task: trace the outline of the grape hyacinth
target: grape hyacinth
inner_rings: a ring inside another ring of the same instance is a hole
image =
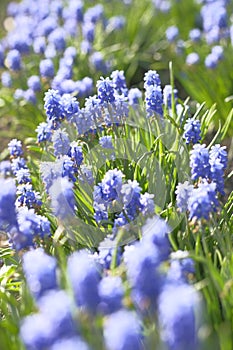
[[[175,26],[169,26],[171,27],[167,28],[166,33],[166,37],[168,41],[169,42],[173,42],[178,38],[179,34],[179,29]]]
[[[122,95],[127,96],[128,91],[126,83],[126,80],[124,75],[124,71],[120,71],[116,70],[117,71],[113,71],[110,76],[112,80],[114,89],[116,90],[118,94],[124,94]]]
[[[63,129],[59,129],[55,130],[52,136],[52,141],[54,149],[54,155],[57,157],[67,155],[70,148],[70,140],[67,132]]]
[[[37,139],[38,143],[40,143],[46,141],[51,141],[52,133],[51,126],[50,124],[45,122],[41,122],[37,127],[35,131],[37,132]]]
[[[133,246],[125,247],[124,260],[126,265],[127,275],[129,281],[132,288],[132,299],[141,310],[146,310],[150,309],[153,310],[156,306],[156,301],[160,291],[161,285],[161,277],[158,268],[161,262],[159,255],[159,252],[156,246],[146,243],[137,242]]]
[[[120,277],[118,277],[108,276],[101,279],[99,286],[99,294],[100,298],[99,309],[105,314],[109,314],[118,311],[122,306],[122,300],[124,293],[122,282]]]
[[[44,108],[46,112],[47,118],[47,122],[50,121],[52,122],[53,126],[55,126],[60,123],[58,122],[64,118],[64,112],[63,105],[61,99],[61,97],[58,91],[50,89],[45,93],[44,102]]]
[[[8,230],[10,231],[12,227],[17,227],[16,212],[15,207],[16,193],[16,189],[15,182],[11,179],[1,179],[0,177],[0,185],[1,189],[0,198],[0,230],[5,231],[3,230]]]
[[[193,185],[191,184],[187,181],[183,182],[185,183],[180,183],[177,185],[175,193],[176,193],[176,197],[177,207],[179,208],[180,212],[184,212],[187,210],[188,206],[188,201],[192,194],[193,189]]]
[[[22,145],[21,141],[20,141],[16,139],[13,139],[9,142],[8,147],[9,151],[11,156],[14,157],[18,157],[22,155],[23,154]]]
[[[163,110],[162,106],[163,104],[163,100],[160,77],[156,71],[149,70],[145,75],[144,78],[145,97],[147,116],[150,117],[156,114],[163,116]]]
[[[47,348],[51,349],[51,346],[60,340],[74,337],[76,333],[75,325],[71,313],[71,302],[67,294],[63,291],[52,290],[39,299],[39,313],[30,315],[23,319],[20,329],[20,335],[23,342],[27,349],[33,349],[38,350]]]
[[[191,151],[190,159],[190,163],[192,178],[194,180],[198,179],[200,177],[205,178],[209,178],[210,174],[209,154],[208,149],[207,149],[205,144],[201,145],[196,143]]]
[[[186,141],[186,144],[188,144],[192,142],[194,144],[198,143],[201,138],[201,125],[200,121],[193,118],[188,118],[184,126],[184,137]]]
[[[214,182],[210,183],[204,182],[200,184],[199,184],[198,188],[194,188],[192,192],[192,194],[189,198],[188,202],[189,218],[192,219],[199,219],[203,218],[207,220],[209,219],[210,214],[216,210],[218,206],[218,201],[216,193],[216,185]]]
[[[18,230],[13,232],[10,236],[10,241],[15,249],[18,250],[29,247],[35,247],[35,239],[41,238],[43,239],[47,236],[51,236],[50,223],[46,216],[39,215],[35,213],[34,209],[29,209],[26,207],[20,207],[18,211],[17,219],[18,223]]]
[[[197,336],[195,322],[195,316],[194,312],[198,304],[198,296],[194,288],[186,284],[166,284],[159,297],[158,304],[159,322],[161,330],[161,337],[168,349],[175,349],[184,350],[188,348],[192,350],[198,350]]]
[[[52,185],[49,189],[49,193],[51,200],[51,205],[54,215],[60,219],[63,220],[74,215],[75,205],[75,200],[73,190],[73,183],[69,181],[66,177],[61,178],[55,179]]]
[[[150,87],[151,86],[155,87],[160,86],[161,86],[161,81],[159,75],[156,71],[150,70],[149,71],[145,73],[144,80],[144,89],[146,89]]]
[[[142,350],[144,347],[142,339],[143,339],[141,327],[140,320],[134,313],[124,309],[110,315],[106,320],[104,327],[104,336],[106,345],[109,350]],[[116,324],[118,325],[116,328]]]
[[[46,254],[41,247],[36,249],[28,251],[29,252],[24,253],[23,258],[23,268],[24,272],[27,282],[27,284],[32,294],[37,300],[43,296],[46,292],[50,290],[57,289],[58,286],[57,281],[56,271],[57,267],[57,263],[55,258]]]
[[[94,262],[89,256],[87,252],[83,251],[79,251],[70,256],[68,260],[68,275],[71,282],[72,287],[74,291],[74,295],[76,303],[86,311],[91,314],[96,314],[98,306],[100,300],[98,291],[100,278],[100,274],[98,270],[97,266]]]
[[[169,109],[173,108],[172,107],[172,86],[170,85],[165,85],[165,86],[163,90],[163,102],[165,106]],[[173,91],[174,97],[174,102],[176,105],[178,91],[174,87]]]
[[[112,81],[108,78],[104,79],[105,78],[101,78],[101,80],[98,80],[97,83],[97,87],[98,97],[103,105],[104,105],[107,103],[111,103],[115,102],[114,89]]]
[[[78,145],[78,143],[74,141],[71,144],[70,142],[70,147],[68,152],[68,156],[74,161],[77,167],[80,167],[83,161],[83,156],[82,147]]]

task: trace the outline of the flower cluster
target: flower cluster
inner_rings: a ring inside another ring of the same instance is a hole
[[[170,256],[170,246],[168,235],[170,229],[166,222],[156,216],[147,221],[142,230],[142,240],[125,247],[124,257],[121,267],[125,269],[130,289],[130,296],[132,304],[130,310],[126,303],[126,293],[124,282],[120,276],[112,276],[110,268],[104,269],[89,251],[83,250],[75,252],[68,257],[67,268],[67,276],[73,293],[75,304],[73,304],[69,295],[65,290],[61,289],[58,274],[59,269],[55,258],[46,254],[41,248],[27,252],[23,256],[23,267],[28,287],[35,299],[38,311],[24,318],[21,324],[20,335],[26,349],[39,349],[43,348],[58,349],[66,344],[71,344],[86,349],[92,348],[94,343],[90,344],[82,338],[83,323],[88,316],[92,322],[104,316],[104,323],[98,331],[98,337],[103,337],[102,341],[108,349],[113,350],[144,349],[147,339],[143,334],[143,324],[146,313],[157,313],[158,327],[162,341],[170,349],[178,347],[182,349],[190,342],[192,349],[197,349],[197,339],[194,310],[198,305],[198,294],[188,281],[188,274],[195,272],[191,261],[185,252],[179,252]],[[166,271],[160,268],[164,262],[168,262]],[[183,295],[179,302],[177,306],[177,295]],[[151,317],[150,322],[154,323],[157,317]],[[167,303],[174,306],[167,308]]]
[[[196,21],[197,26],[189,31],[187,41],[185,42],[180,38],[179,29],[174,25],[166,29],[166,37],[168,41],[173,44],[177,53],[191,47],[194,50],[191,52],[187,49],[186,64],[190,66],[200,63],[200,55],[195,51],[198,51],[198,45],[202,41],[205,46],[207,44],[209,48],[209,52],[204,58],[203,62],[206,68],[211,69],[215,69],[224,56],[224,42],[230,37],[231,29],[228,24],[230,15],[227,8],[228,4],[228,1],[218,1],[199,1],[202,5],[197,15],[200,21]]]
[[[224,194],[224,171],[227,165],[227,156],[226,147],[218,144],[211,147],[210,151],[207,149],[205,144],[195,144],[190,154],[191,179],[196,182],[192,185],[187,181],[182,184],[178,184],[176,192],[177,196],[177,206],[181,212],[189,211],[189,218],[192,219],[194,218],[199,219],[203,218],[208,219],[211,213],[216,210],[219,204],[217,196],[217,193]]]
[[[11,193],[11,198],[9,193],[8,195],[7,206],[2,203],[1,207],[5,206],[6,210],[8,207],[8,213],[9,217],[8,221],[9,229],[5,229],[9,236],[9,239],[15,249],[19,250],[26,247],[34,246],[34,242],[35,238],[43,238],[50,235],[50,224],[48,220],[45,216],[39,215],[38,211],[42,204],[42,203],[39,193],[33,189],[32,181],[29,168],[27,167],[25,159],[22,157],[23,151],[21,141],[14,139],[9,142],[8,147],[11,158],[11,170],[16,179],[17,187],[13,187],[6,184]]]
[[[148,193],[141,194],[142,189],[141,188],[136,180],[133,181],[129,180],[124,182],[123,179],[124,176],[122,172],[116,169],[108,170],[103,179],[94,189],[93,197],[94,201],[93,205],[95,212],[94,217],[97,222],[102,222],[103,220],[107,220],[111,217],[114,223],[114,233],[118,227],[126,225],[131,222],[141,213],[144,215],[154,215],[154,206],[153,195],[149,195]]]
[[[88,70],[94,69],[106,75],[110,67],[110,62],[106,61],[101,52],[95,50],[96,30],[98,25],[101,29],[102,33],[107,36],[112,31],[121,30],[124,26],[125,21],[123,16],[106,17],[104,9],[102,5],[98,4],[85,9],[82,1],[72,1],[67,4],[66,1],[46,0],[44,4],[44,8],[35,0],[32,5],[26,0],[22,0],[20,4],[10,3],[7,11],[13,25],[11,29],[2,41],[0,47],[0,64],[5,70],[2,76],[2,84],[7,87],[14,87],[14,81],[13,77],[21,75],[21,71],[25,71],[26,81],[26,89],[16,88],[15,93],[15,99],[23,99],[27,102],[37,104],[37,93],[44,89],[48,81],[49,81],[53,89],[57,89],[61,93],[72,93],[84,97],[91,93],[92,89],[92,79],[86,76],[80,80],[75,79],[74,69],[74,65],[77,55],[81,55],[85,58],[88,65]],[[27,56],[30,54],[40,58],[36,67],[37,75],[28,75],[26,69]],[[74,38],[78,40],[79,44],[78,48],[70,45]],[[58,66],[56,61],[58,56]]]

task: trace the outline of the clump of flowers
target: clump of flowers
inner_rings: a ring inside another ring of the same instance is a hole
[[[130,295],[126,297],[125,283],[120,276],[112,276],[109,268],[104,270],[88,250],[83,250],[75,252],[68,257],[67,276],[70,282],[75,303],[73,303],[70,295],[59,284],[59,267],[55,258],[45,253],[41,248],[27,252],[23,256],[23,267],[27,283],[37,305],[37,312],[26,317],[21,321],[20,336],[26,349],[48,347],[52,349],[69,343],[85,349],[94,348],[94,342],[86,339],[82,331],[87,316],[92,322],[103,317],[103,323],[96,328],[97,336],[105,346],[112,350],[117,349],[143,349],[147,343],[147,337],[143,335],[143,324],[146,313],[157,313],[158,322],[157,326],[161,333],[161,339],[166,346],[171,349],[178,345],[183,349],[190,341],[193,350],[198,348],[194,309],[200,304],[198,294],[188,280],[186,275],[189,271],[190,260],[185,252],[179,252],[180,261],[178,255],[170,256],[170,246],[168,238],[169,226],[161,219],[155,216],[143,225],[143,236],[141,240],[132,245],[125,246],[124,260],[118,268],[123,268],[126,272]],[[166,270],[161,270],[161,266],[165,260],[168,264]],[[130,298],[132,303],[130,309],[126,303],[126,298]],[[177,272],[176,277],[171,278],[175,266]],[[174,302],[178,295],[182,295],[178,304]],[[178,306],[166,309],[167,303]],[[155,318],[149,318],[146,322],[155,323]],[[180,318],[186,322],[179,322]]]
[[[227,165],[227,157],[226,146],[213,145],[209,151],[205,144],[195,144],[190,152],[190,157],[191,179],[193,183],[187,181],[183,183],[179,183],[176,190],[177,198],[177,205],[180,211],[184,212],[188,210],[190,219],[200,219],[204,218],[208,220],[210,216],[210,214],[217,210],[219,204],[218,197],[218,193],[224,194],[224,171]]]

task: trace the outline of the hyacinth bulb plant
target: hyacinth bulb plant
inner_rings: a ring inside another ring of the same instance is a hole
[[[0,135],[3,141],[0,158],[0,350],[145,350],[159,349],[176,350],[229,349],[233,347],[232,285],[233,271],[232,266],[233,198],[231,190],[232,170],[232,147],[228,137],[232,134],[231,85],[232,25],[231,21],[232,3],[228,1],[123,0],[119,2],[71,0],[23,0],[9,3],[0,46]],[[191,97],[186,100],[184,87]]]
[[[8,143],[9,161],[4,162],[1,167],[0,226],[5,235],[5,248],[1,248],[3,325],[0,329],[3,349],[94,349],[118,350],[166,348],[171,349],[199,349],[216,341],[224,349],[224,342],[220,330],[232,321],[229,310],[230,292],[225,286],[230,275],[230,246],[232,197],[225,194],[224,179],[228,171],[228,157],[226,147],[220,145],[222,134],[218,134],[208,145],[205,140],[214,113],[213,109],[205,111],[198,104],[193,115],[187,101],[182,102],[174,85],[171,66],[171,85],[163,86],[157,71],[149,70],[144,77],[142,90],[128,88],[124,71],[116,70],[96,81],[96,93],[86,98],[83,107],[74,95],[50,88],[44,95],[44,119],[35,129],[35,136],[24,144],[23,140],[13,139]],[[200,336],[207,327],[208,332]]]

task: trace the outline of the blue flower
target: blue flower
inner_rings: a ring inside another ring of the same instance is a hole
[[[67,155],[70,148],[70,141],[69,137],[67,133],[64,129],[58,129],[56,130],[55,130],[52,136],[52,141],[54,149],[54,155],[57,157],[59,157],[63,155]]]
[[[200,60],[200,58],[198,54],[194,52],[193,52],[189,54],[188,54],[186,58],[186,64],[190,66],[198,64]]]
[[[113,113],[110,113],[110,117],[111,123],[115,123],[117,124],[122,123],[121,118],[124,117],[128,117],[129,112],[129,108],[128,104],[127,99],[124,95],[116,95],[114,104],[111,105],[112,108],[113,106]],[[107,117],[106,119],[108,119]],[[107,123],[108,125],[108,122]]]
[[[21,56],[19,51],[15,49],[13,49],[8,52],[6,56],[6,64],[9,69],[14,71],[18,71],[21,70],[22,67]]]
[[[51,59],[48,58],[48,59],[41,60],[39,65],[40,75],[44,78],[53,78],[54,76],[54,65]]]
[[[17,226],[16,214],[15,209],[16,189],[15,182],[11,179],[1,179],[0,177],[0,185],[1,189],[0,196],[0,230],[4,231],[5,230],[10,230],[11,227],[16,226]]]
[[[36,249],[28,251],[29,252],[24,253],[23,258],[23,270],[26,278],[27,284],[32,294],[37,300],[48,291],[53,289],[57,289],[58,286],[57,281],[56,271],[57,267],[57,263],[55,258],[46,254],[41,247]]]
[[[117,267],[120,264],[122,255],[122,252],[119,246],[117,249],[117,252],[116,252],[114,247],[112,247],[112,238],[107,236],[99,245],[98,250],[98,254],[96,257],[96,259],[103,268],[109,270],[111,266],[113,256],[116,253],[116,261],[115,262]],[[109,238],[109,243],[108,241]],[[110,248],[109,246],[110,244]]]
[[[102,53],[97,51],[98,52],[93,52],[89,57],[89,61],[91,66],[97,71],[99,71],[103,73],[103,74],[107,74],[110,68],[110,64],[104,60]],[[83,51],[84,49],[88,52],[90,49],[89,45],[88,47],[85,41],[83,41],[82,44],[83,47],[85,42],[85,48],[84,46]]]
[[[108,77],[104,79],[102,76],[101,80],[98,80],[97,83],[97,87],[98,97],[100,100],[101,104],[111,103],[115,102],[114,89],[112,81],[108,78]]]
[[[120,15],[118,16],[113,16],[108,19],[106,27],[106,32],[109,33],[119,30],[123,28],[124,28],[126,21],[125,17]]]
[[[38,313],[39,314],[34,314],[30,315],[23,319],[20,328],[20,337],[22,341],[26,348],[26,349],[30,349],[37,350],[45,349],[52,345],[53,341],[53,326],[50,321],[47,315]]]
[[[217,57],[214,53],[210,53],[210,54],[206,56],[205,61],[205,66],[210,69],[212,69],[216,68],[216,67],[218,63],[218,55]]]
[[[148,218],[142,228],[142,241],[141,239],[142,244],[149,244],[149,245],[153,244],[157,250],[158,253],[161,260],[167,260],[171,250],[171,246],[169,240],[168,235],[171,231],[171,230],[167,223],[162,219],[156,216],[155,216],[151,218]]]
[[[134,108],[137,105],[139,105],[139,102],[142,97],[142,92],[137,88],[131,88],[128,92],[128,99],[129,105],[133,106]]]
[[[170,1],[168,0],[152,0],[152,2],[156,9],[164,13],[170,12],[169,11],[171,7]]]
[[[109,149],[114,149],[112,142],[112,136],[103,136],[99,138],[99,143],[101,147]]]
[[[50,123],[42,122],[37,126],[37,127],[35,131],[37,132],[37,140],[39,143],[45,141],[51,141],[52,134],[51,125]]]
[[[147,90],[148,87],[153,86],[158,87],[156,86],[161,86],[161,81],[159,75],[156,71],[153,70],[149,70],[149,71],[145,73],[144,80],[144,88]]]
[[[216,192],[216,184],[213,182],[209,184],[209,183],[205,181],[206,182],[200,183],[198,187],[193,189],[191,196],[189,197],[188,204],[189,215],[190,219],[200,219],[204,218],[204,219],[208,220],[211,213],[215,211],[218,205],[218,202]]]
[[[40,167],[40,171],[43,182],[45,185],[47,192],[48,192],[55,178],[56,179],[62,176],[62,170],[63,160],[61,159],[59,159],[55,162],[41,162]]]
[[[42,203],[40,197],[39,193],[34,191],[32,185],[28,183],[25,184],[19,185],[18,185],[17,189],[17,193],[18,197],[16,203],[17,205],[22,206],[26,206],[29,208],[38,207],[36,206],[41,206]]]
[[[201,30],[197,28],[193,28],[195,29],[190,30],[189,35],[190,40],[194,42],[198,42],[200,40],[201,36]]]
[[[17,171],[21,169],[27,169],[26,162],[24,158],[18,157],[17,158],[13,158],[11,161],[11,166],[13,174],[16,175]]]
[[[12,86],[12,80],[11,76],[9,72],[6,71],[2,73],[1,77],[1,81],[3,86],[9,88]]]
[[[214,54],[216,57],[218,61],[222,59],[223,57],[223,51],[224,51],[222,46],[218,45],[215,46],[211,48],[213,49],[211,50],[212,54]]]
[[[169,26],[171,27],[167,28],[166,33],[166,37],[169,42],[173,42],[178,38],[179,34],[179,29],[175,26]]]
[[[220,160],[218,158],[214,160],[212,159],[210,159],[211,171],[211,179],[216,185],[216,191],[217,191],[224,195],[224,180],[223,175],[224,177],[224,171],[223,169],[224,167]]]
[[[93,43],[95,35],[95,25],[91,22],[89,22],[85,21],[84,23],[83,21],[82,28],[82,32],[84,40],[86,40],[91,43]]]
[[[25,90],[25,91],[23,95],[24,100],[30,103],[35,105],[37,101],[35,93],[32,89],[29,89]]]
[[[195,144],[192,149],[190,153],[190,163],[192,178],[193,180],[197,180],[200,177],[205,178],[209,178],[210,174],[209,154],[208,150],[205,145]]]
[[[165,106],[169,109],[172,107],[172,86],[170,85],[165,85],[164,89],[163,90],[163,102]],[[177,97],[178,92],[177,89],[174,88],[173,91],[174,97],[174,101],[176,105],[178,95]]]
[[[47,117],[47,121],[50,121],[56,124],[62,119],[64,118],[64,111],[63,106],[59,92],[56,90],[50,89],[45,93],[44,102],[44,108],[46,112]]]
[[[38,36],[40,37],[36,37],[33,42],[33,49],[36,54],[44,54],[46,48],[46,44],[45,37],[43,36]]]
[[[75,205],[75,200],[73,190],[73,184],[65,177],[66,178],[61,178],[55,179],[51,187],[50,186],[49,192],[51,199],[51,205],[54,215],[61,219],[62,220],[74,215]]]
[[[191,195],[192,195],[193,187],[188,181],[183,182],[185,183],[180,183],[177,185],[175,193],[176,193],[176,200],[177,206],[181,212],[185,212],[187,210],[188,206],[188,201]]]
[[[128,279],[132,288],[132,299],[136,304],[142,311],[150,309],[154,310],[156,306],[156,302],[161,286],[161,276],[158,270],[158,266],[161,264],[160,256],[158,248],[154,245],[145,241],[146,242],[138,242],[131,246],[125,247],[124,257],[124,261],[126,266],[126,270]]]
[[[220,144],[216,144],[212,146],[210,150],[210,158],[213,162],[217,160],[218,159],[221,163],[223,165],[223,169],[225,170],[227,166],[227,161],[228,161],[226,149],[226,146],[222,146],[221,148]]]
[[[46,236],[50,236],[51,233],[50,228],[50,222],[46,217],[36,214],[33,209],[28,209],[22,206],[18,212],[18,221],[19,231],[10,236],[13,245],[15,249],[19,250],[28,247],[34,246],[34,238],[38,237],[43,238]]]
[[[64,94],[61,99],[61,103],[63,104],[64,113],[68,121],[71,121],[73,116],[77,115],[78,114],[80,110],[79,107],[79,103],[76,98],[69,94]]]
[[[145,98],[146,106],[147,116],[150,117],[156,114],[158,114],[161,118],[163,115],[163,97],[161,88],[158,84],[158,86],[151,86],[147,87],[145,94]]]
[[[142,208],[142,205],[140,200],[141,198],[141,188],[136,180],[132,181],[130,179],[127,183],[123,184],[121,190],[122,200],[124,205],[124,209],[127,215],[128,216],[134,218],[137,214]]]
[[[108,220],[108,214],[107,209],[105,205],[101,203],[98,203],[94,202],[93,207],[95,212],[94,213],[94,220],[95,218],[96,222],[100,222],[103,221]]]
[[[123,174],[120,170],[114,169],[113,170],[109,170],[105,175],[101,183],[99,183],[96,187],[95,185],[93,197],[95,202],[104,204],[106,203],[110,203],[114,200],[119,198],[120,193],[122,186],[122,182]]]
[[[52,289],[38,300],[38,304],[40,312],[46,316],[49,320],[52,326],[53,333],[51,335],[54,343],[57,339],[62,338],[68,338],[76,334],[75,324],[72,315],[72,304],[71,300],[69,296],[65,291],[61,290],[56,290]]]
[[[81,306],[84,310],[92,314],[96,313],[99,302],[99,298],[98,287],[100,279],[100,274],[93,260],[89,256],[87,252],[83,251],[73,253],[68,260],[68,274],[74,293],[75,298],[77,305]]]
[[[104,336],[106,347],[110,350],[143,350],[144,348],[142,337],[141,322],[134,313],[124,309],[112,314],[105,320],[104,327]]]
[[[59,27],[57,27],[49,34],[48,38],[48,42],[54,45],[55,49],[58,51],[64,51],[66,45],[66,41],[65,34],[66,34],[63,28]]]
[[[40,91],[41,91],[41,85],[39,76],[34,75],[30,77],[29,77],[27,81],[28,87],[35,92]]]
[[[15,172],[16,179],[19,184],[28,183],[30,183],[31,182],[30,173],[28,168],[22,168]]]
[[[22,145],[21,141],[20,141],[16,139],[12,139],[8,144],[8,148],[11,156],[16,157],[18,157],[22,155],[23,154]]]
[[[76,181],[76,177],[74,175],[76,174],[77,170],[75,162],[68,156],[64,156],[59,159],[61,159],[61,163],[60,163],[62,167],[61,169],[62,171],[61,176],[63,177],[67,177],[74,182]]]
[[[170,350],[178,349],[183,350],[189,349],[192,350],[197,350],[197,336],[195,324],[195,316],[194,312],[198,304],[197,294],[193,287],[186,284],[174,284],[166,284],[159,297],[158,304],[158,309],[160,329],[161,339]]]
[[[128,91],[126,83],[126,78],[125,80],[124,72],[123,70],[119,71],[120,70],[116,70],[112,72],[110,76],[112,80],[114,89],[116,90],[118,94],[124,94],[122,95],[127,96]]]
[[[96,95],[92,96],[89,96],[91,97],[85,99],[85,113],[86,113],[91,116],[89,117],[94,120],[95,124],[96,122],[98,127],[98,119],[100,119],[102,115],[102,108],[100,100],[98,99]]]
[[[188,144],[192,142],[194,144],[198,143],[198,142],[201,138],[201,125],[200,121],[193,118],[190,118],[186,120],[184,127],[184,137],[186,141],[186,144]]]
[[[124,291],[121,279],[120,277],[108,276],[105,277],[101,279],[99,286],[99,292],[100,300],[99,309],[102,313],[107,314],[109,314],[118,311],[122,306],[122,299],[124,295]]]
[[[50,291],[40,299],[39,306],[40,312],[36,314],[30,315],[23,319],[20,329],[20,336],[27,349],[31,349],[40,350],[49,348],[58,341],[63,339],[72,338],[76,335],[74,322],[71,313],[71,302],[67,294],[63,291]]]
[[[95,23],[96,23],[102,19],[103,18],[104,10],[104,9],[102,4],[98,4],[92,7],[89,7],[86,11],[84,15],[84,21]]]
[[[69,152],[68,150],[68,156],[74,161],[75,161],[76,166],[80,166],[83,160],[83,156],[82,147],[78,145],[78,143],[74,141],[70,144]]]
[[[83,2],[81,1],[70,1],[68,4],[69,13],[75,18],[76,22],[77,23],[81,23],[83,20]]]

